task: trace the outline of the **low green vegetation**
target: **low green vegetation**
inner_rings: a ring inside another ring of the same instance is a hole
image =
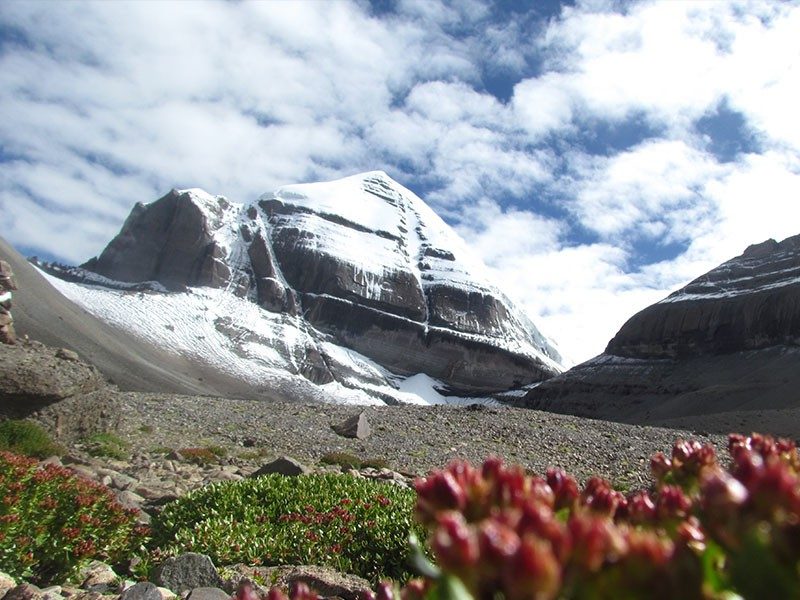
[[[355,573],[374,582],[385,577],[404,580],[409,576],[406,565],[409,533],[414,530],[413,513],[416,496],[413,491],[382,483],[341,475],[292,476],[270,475],[238,482],[217,483],[190,493],[166,506],[153,522],[153,543],[157,559],[190,551],[208,554],[217,565],[240,563],[252,565],[310,564],[330,566],[344,572]]]
[[[44,429],[34,422],[25,420],[5,420],[0,422],[0,449],[17,454],[39,458],[44,458],[55,455],[63,454],[63,448],[53,442],[49,435]]]
[[[118,460],[125,460],[129,457],[128,444],[120,437],[116,434],[111,432],[103,432],[92,434],[86,441],[86,447],[87,451],[91,456],[112,458]]]
[[[136,524],[136,515],[119,505],[108,488],[76,476],[68,469],[51,465],[39,466],[36,460],[7,452],[0,452],[0,565],[3,571],[16,578],[22,578],[43,585],[62,582],[75,572],[80,565],[91,559],[103,560],[112,564],[126,560],[139,550],[147,535],[147,529]]]
[[[211,446],[189,448],[185,448],[178,451],[178,453],[185,461],[201,466],[219,462],[219,458],[224,458],[227,454],[226,449],[219,446],[209,445]]]
[[[353,469],[372,468],[379,469],[388,467],[387,461],[380,459],[364,459],[352,454],[344,452],[330,452],[325,454],[319,459],[322,464],[337,465],[345,469]]]

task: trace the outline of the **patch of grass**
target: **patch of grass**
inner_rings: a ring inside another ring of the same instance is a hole
[[[53,441],[45,430],[35,422],[23,420],[5,420],[0,423],[0,450],[5,450],[17,454],[39,458],[45,458],[49,456],[63,454],[64,449]]]
[[[219,446],[212,446],[188,448],[177,450],[181,457],[188,462],[201,466],[217,462],[227,455],[227,450]]]
[[[416,495],[413,491],[388,484],[348,476],[328,474],[293,477],[270,475],[238,482],[219,482],[194,491],[166,506],[153,521],[155,555],[161,557],[171,556],[190,551],[208,554],[216,564],[234,564],[240,562],[251,565],[317,564],[360,575],[374,582],[386,577],[404,581],[410,575],[407,570],[408,536],[413,529],[418,537],[424,537],[424,530],[414,523],[413,513]]]
[[[257,449],[251,449],[242,451],[237,454],[238,458],[245,460],[253,460],[266,458],[268,456],[273,452],[266,448],[259,448]]]
[[[101,432],[89,436],[86,441],[87,451],[91,456],[111,458],[118,460],[125,460],[129,457],[128,446],[126,442],[116,434],[111,432]]]
[[[355,455],[345,452],[330,452],[323,455],[320,459],[320,463],[331,465],[337,465],[344,469],[352,469],[373,468],[377,469],[388,468],[388,462],[382,459],[363,459]]]

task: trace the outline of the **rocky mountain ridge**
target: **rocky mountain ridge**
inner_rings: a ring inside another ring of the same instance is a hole
[[[522,406],[565,413],[634,422],[654,422],[686,425],[693,418],[710,414],[735,414],[741,423],[752,422],[747,413],[764,410],[785,411],[800,406],[800,267],[800,234],[779,242],[771,240],[748,247],[743,254],[726,262],[630,318],[611,341],[603,354],[535,387],[518,403]],[[800,426],[796,422],[786,423],[784,431],[800,432]]]
[[[561,371],[559,352],[491,281],[484,266],[471,253],[463,242],[421,199],[378,171],[330,182],[284,186],[246,207],[198,190],[174,190],[151,205],[136,204],[119,233],[99,256],[66,273],[66,278],[95,286],[90,292],[51,280],[63,293],[92,312],[141,337],[141,316],[121,315],[124,303],[118,302],[114,317],[107,305],[116,299],[100,293],[97,286],[140,293],[139,299],[155,305],[154,296],[172,297],[150,312],[214,311],[213,332],[182,331],[199,339],[221,333],[225,339],[216,340],[258,366],[286,370],[317,385],[338,384],[387,402],[400,401],[392,391],[402,379],[424,374],[440,392],[472,396],[502,391],[545,379]],[[167,338],[180,325],[165,323],[161,335]],[[170,304],[182,293],[189,299],[180,307]],[[257,315],[236,299],[258,306]],[[197,300],[197,289],[208,290],[202,302]],[[64,270],[50,269],[50,273],[64,278]],[[179,339],[174,346],[191,345]],[[224,359],[229,368],[234,358]]]

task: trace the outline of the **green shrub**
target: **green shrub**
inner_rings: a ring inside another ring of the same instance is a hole
[[[5,420],[0,423],[0,449],[17,454],[42,458],[63,453],[63,448],[54,443],[46,431],[34,422],[23,420]]]
[[[13,577],[28,579],[40,584],[59,583],[73,573],[85,561],[96,559],[114,564],[127,558],[141,547],[147,537],[147,528],[136,524],[136,513],[125,509],[116,502],[111,492],[103,486],[78,477],[66,468],[49,465],[39,467],[35,460],[6,452],[0,452],[0,568]]]
[[[353,469],[372,468],[379,469],[388,467],[388,463],[382,459],[362,459],[355,455],[345,452],[330,452],[323,455],[319,460],[324,464],[337,465],[345,469]]]
[[[104,432],[91,435],[87,440],[87,451],[91,456],[100,457],[105,457],[120,460],[126,460],[129,456],[127,443],[116,434],[109,432]]]
[[[194,491],[166,506],[153,522],[155,556],[161,558],[190,551],[209,554],[218,566],[240,562],[252,565],[313,564],[326,565],[376,581],[382,577],[406,579],[407,540],[412,528],[415,492],[392,485],[340,475],[312,475],[296,477],[270,475],[238,482],[221,482]]]

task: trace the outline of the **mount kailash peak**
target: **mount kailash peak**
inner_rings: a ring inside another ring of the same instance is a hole
[[[415,194],[378,170],[329,182],[284,186],[246,206],[196,189],[174,190],[151,204],[136,204],[120,231],[100,255],[76,269],[50,268],[50,280],[63,294],[114,327],[249,385],[250,397],[363,403],[445,401],[441,393],[465,397],[487,396],[544,380],[563,371],[558,350],[492,282],[486,267],[474,257],[461,238]]]

